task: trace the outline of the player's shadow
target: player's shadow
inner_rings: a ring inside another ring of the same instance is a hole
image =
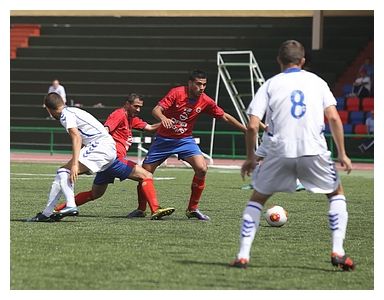
[[[247,269],[254,269],[252,268],[261,269],[280,269],[278,268],[285,269],[295,269],[310,270],[335,273],[333,272],[341,272],[343,271],[324,268],[319,268],[306,266],[284,265],[272,265],[264,266],[255,264],[255,265],[251,264],[249,265],[248,265]],[[196,261],[186,260],[176,260],[181,264],[188,265],[192,264],[206,266],[206,265],[217,266],[222,266],[230,268],[229,267],[229,263],[219,262]]]

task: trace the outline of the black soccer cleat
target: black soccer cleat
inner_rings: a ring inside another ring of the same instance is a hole
[[[55,222],[55,220],[50,217],[52,216],[46,216],[40,212],[36,214],[37,215],[31,218],[26,220],[26,222]]]
[[[339,255],[335,253],[332,253],[331,256],[331,261],[332,265],[344,271],[352,271],[355,269],[355,265],[352,259],[346,255],[342,256]]]

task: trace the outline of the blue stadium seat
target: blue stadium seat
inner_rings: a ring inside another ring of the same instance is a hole
[[[351,124],[345,124],[343,125],[344,129],[344,133],[347,134],[352,134],[353,132],[353,125]]]
[[[344,110],[345,106],[345,98],[343,97],[337,97],[336,100],[337,100],[337,104],[336,106],[337,110]]]
[[[353,125],[358,124],[364,124],[364,115],[365,113],[361,111],[351,111],[349,117],[349,123]]]
[[[344,84],[343,87],[343,96],[345,96],[352,93],[353,89],[353,85],[351,84]]]

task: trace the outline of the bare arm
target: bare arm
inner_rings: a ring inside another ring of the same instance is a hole
[[[339,115],[335,106],[331,105],[325,109],[325,114],[329,122],[330,127],[333,138],[337,148],[338,154],[338,159],[342,167],[343,165],[348,174],[352,171],[352,165],[351,161],[347,155],[345,150],[344,139],[344,135],[342,123]]]
[[[161,124],[162,123],[157,123],[153,124],[147,124],[144,128],[143,130],[149,132],[153,132],[157,131],[157,130]]]
[[[79,163],[78,159],[80,154],[80,152],[82,145],[82,139],[77,128],[69,128],[68,132],[71,138],[72,144],[72,153],[71,166],[71,170],[70,179],[72,183],[76,182],[77,178],[78,178],[79,168]]]
[[[167,118],[163,113],[164,109],[160,106],[158,105],[152,110],[152,114],[157,120],[161,121],[161,124],[166,128],[171,128],[173,124],[173,122],[172,120]]]
[[[229,114],[225,112],[222,118],[224,121],[230,124],[235,127],[241,131],[245,133],[247,129],[244,125],[242,125],[239,121]]]
[[[241,175],[244,180],[244,175],[250,176],[251,173],[255,167],[257,163],[255,152],[256,142],[257,138],[256,137],[258,133],[260,124],[260,120],[258,117],[251,115],[246,130],[245,138],[246,144],[246,156],[247,154],[246,160],[243,164],[241,170]]]

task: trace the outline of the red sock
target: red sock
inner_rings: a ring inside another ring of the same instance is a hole
[[[193,178],[192,184],[191,187],[191,194],[188,207],[188,210],[193,210],[197,209],[199,201],[201,197],[201,195],[205,187],[205,177],[201,178],[196,177],[196,174]]]
[[[88,192],[84,192],[78,193],[75,197],[75,202],[77,206],[80,206],[92,200],[92,191],[86,191]],[[54,208],[56,209],[54,210],[59,211],[65,208],[66,206],[66,202],[59,204]]]
[[[151,210],[151,213],[153,213],[159,208],[159,204],[157,199],[156,192],[154,187],[153,180],[152,178],[147,178],[142,181],[141,186],[141,193],[145,201],[148,202],[149,206]]]
[[[142,184],[140,181],[137,186],[138,204],[138,210],[145,211],[146,209],[146,200],[144,195],[143,194],[142,188]]]

